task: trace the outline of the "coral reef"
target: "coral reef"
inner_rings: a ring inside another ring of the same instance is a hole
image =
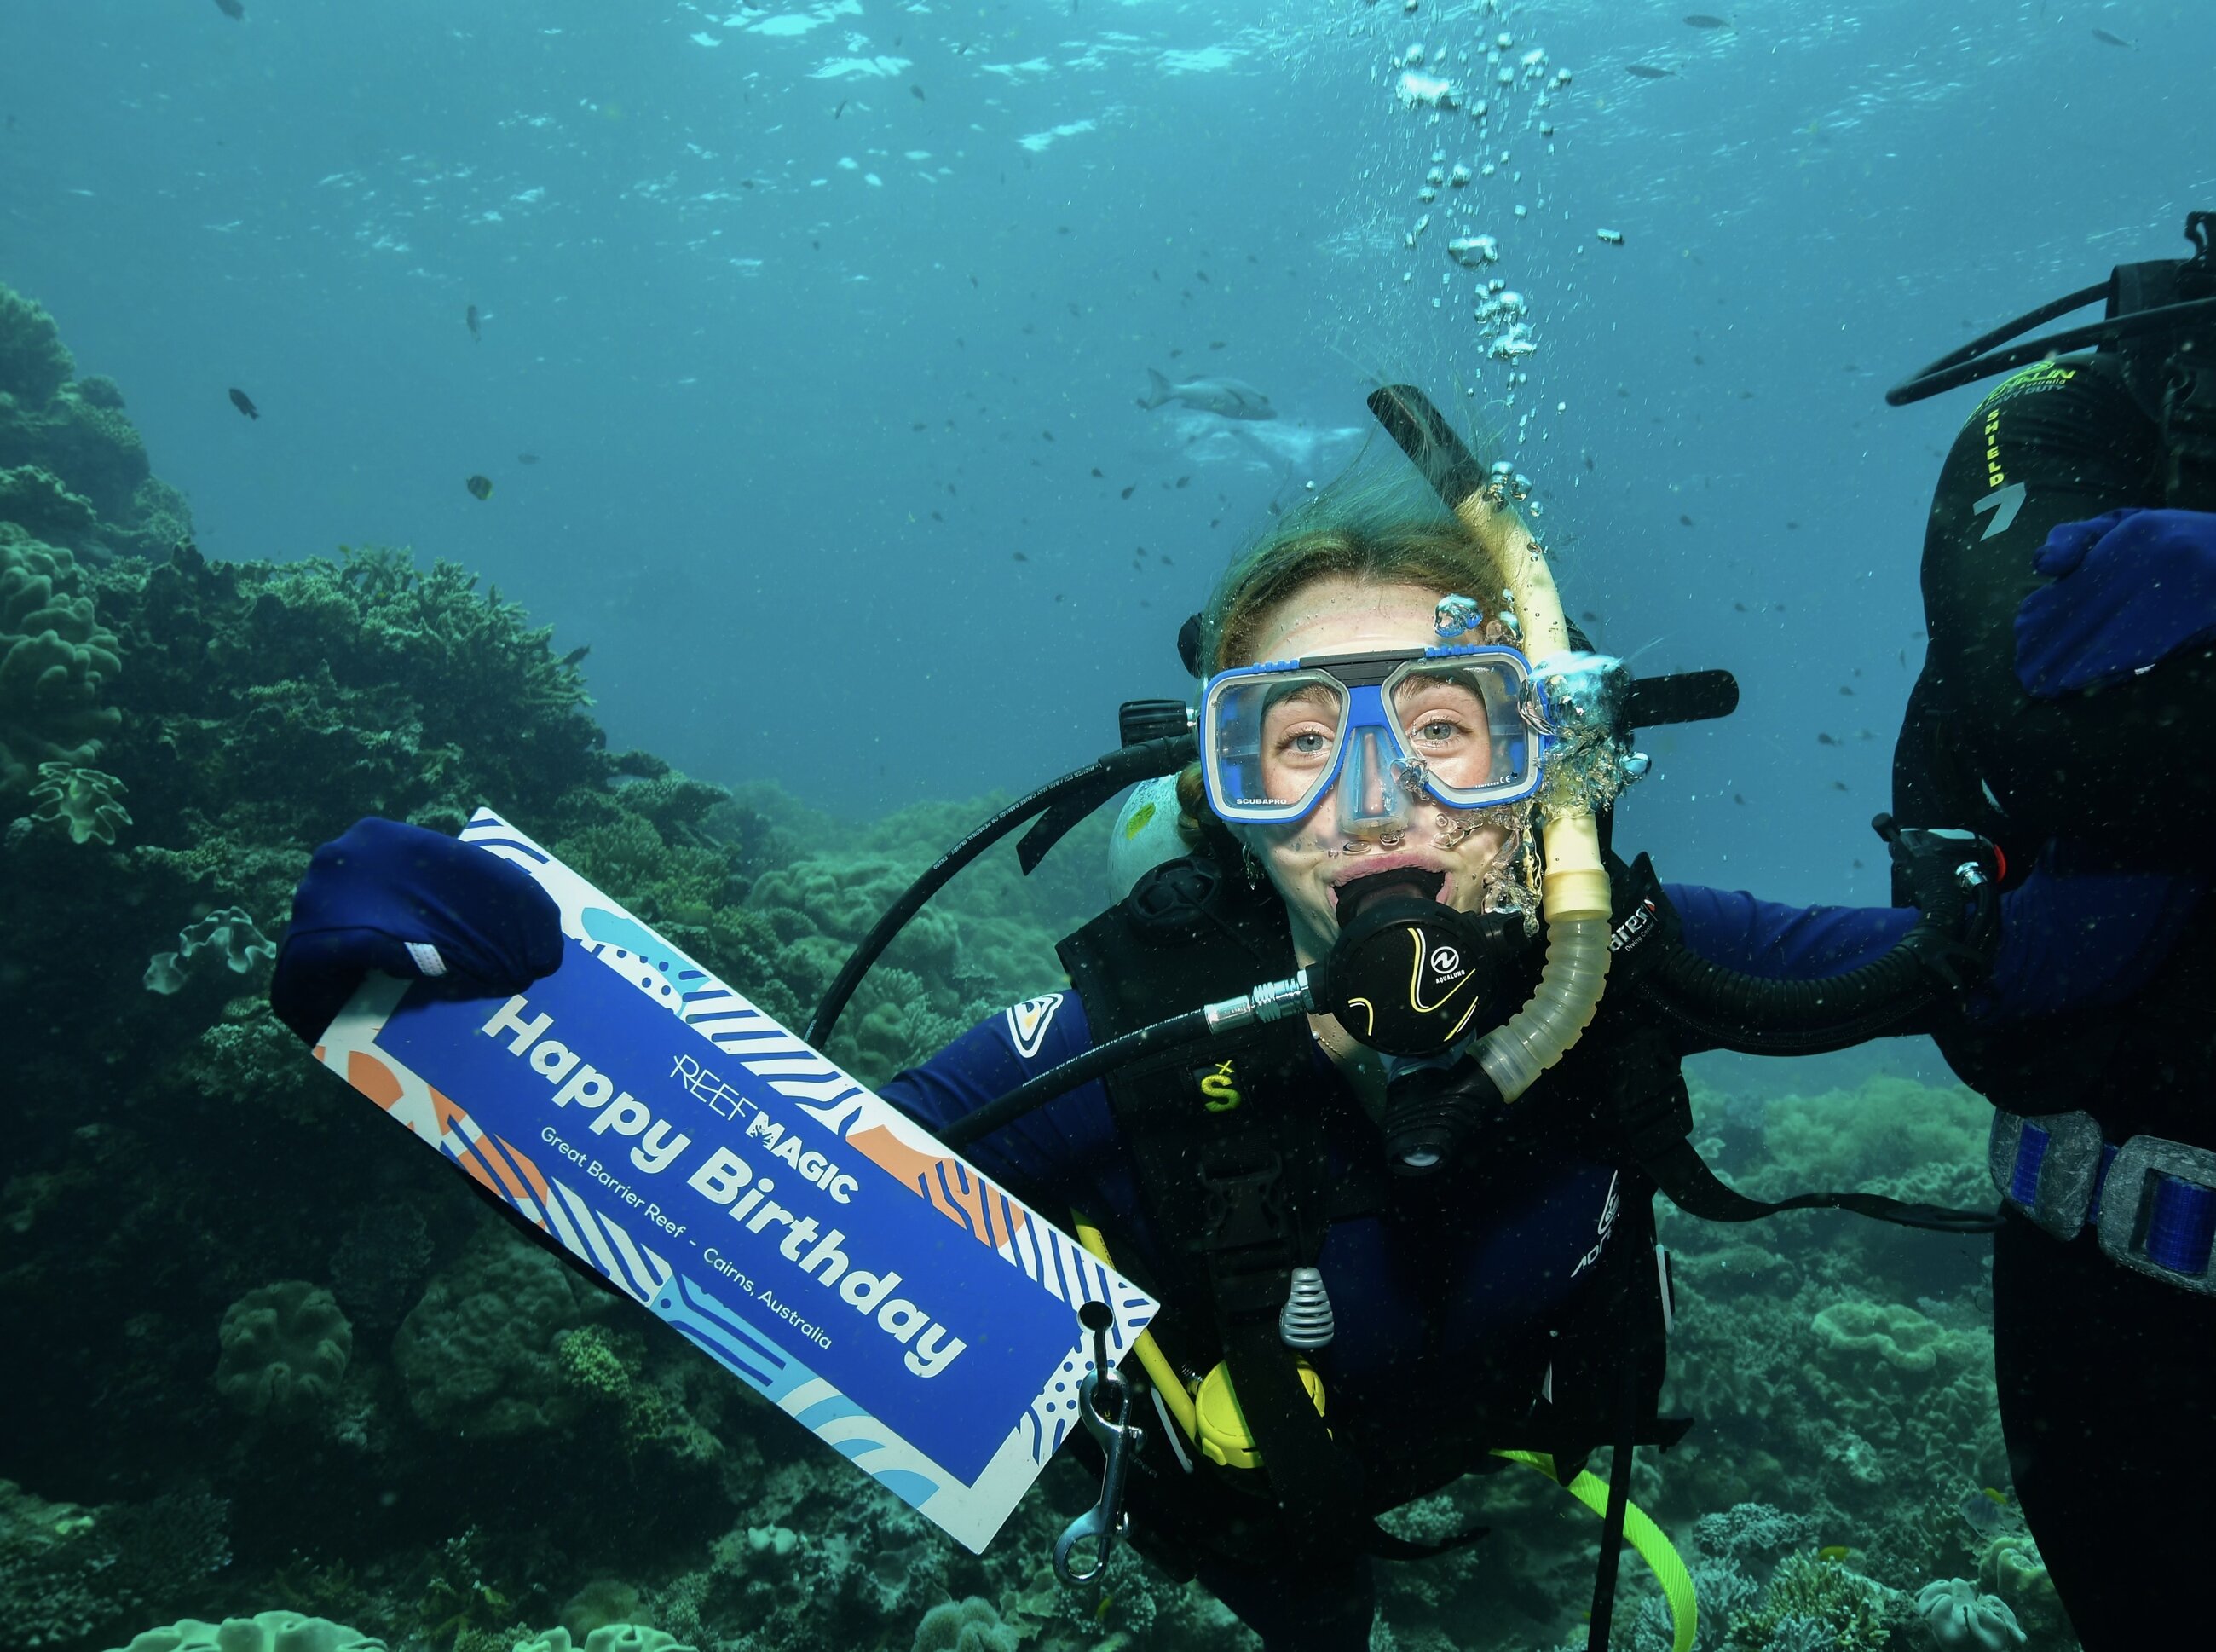
[[[465,1181],[307,1059],[262,1000],[270,949],[311,849],[369,812],[452,830],[482,802],[500,807],[687,952],[797,1027],[886,902],[999,800],[935,801],[872,823],[820,812],[768,786],[730,792],[604,744],[579,668],[513,604],[452,565],[379,549],[274,564],[213,562],[191,546],[182,500],[146,473],[115,385],[75,372],[45,313],[0,291],[0,470],[37,472],[36,509],[65,495],[76,549],[0,519],[0,786],[11,898],[0,905],[0,1035],[14,1064],[9,1160],[0,1179],[0,1325],[39,1357],[0,1364],[0,1413],[11,1420],[0,1486],[0,1623],[43,1646],[113,1646],[161,1619],[151,1652],[371,1644],[338,1623],[435,1652],[512,1652],[519,1645],[592,1651],[842,1652],[848,1648],[1194,1652],[1253,1643],[1209,1595],[1121,1547],[1097,1588],[1063,1589],[1047,1564],[1055,1533],[1098,1492],[1072,1462],[1052,1464],[986,1556],[972,1556],[840,1462],[671,1331],[569,1269],[475,1200]],[[1678,1286],[1668,1407],[1697,1419],[1682,1445],[1636,1464],[1634,1495],[1684,1544],[1704,1614],[1700,1649],[1905,1645],[1910,1595],[1933,1578],[1974,1577],[2043,1652],[2070,1647],[2050,1581],[2024,1534],[1965,1519],[1964,1495],[2008,1484],[1995,1414],[1985,1264],[1976,1242],[1803,1213],[1744,1230],[1663,1212]],[[1052,941],[1098,908],[1106,822],[1096,818],[1026,878],[1004,845],[946,889],[846,1010],[832,1055],[878,1081],[997,1007],[1062,984]],[[1379,1645],[1423,1652],[1530,1652],[1582,1640],[1596,1523],[1534,1474],[1477,1475],[1394,1516],[1410,1536],[1492,1525],[1490,1540],[1429,1563],[1385,1568]],[[1946,1204],[1982,1203],[1984,1104],[1964,1091],[1885,1079],[1798,1096],[1771,1078],[1738,1094],[1696,1081],[1697,1131],[1724,1174],[1759,1194],[1849,1184]],[[1659,1652],[1669,1621],[1649,1582],[1628,1566],[1617,1644]]]
[[[69,551],[43,543],[0,516],[0,798],[26,792],[38,767],[48,761],[88,765],[121,720],[118,709],[102,704],[103,686],[121,668],[116,636],[96,619],[89,584]]]
[[[248,1618],[228,1618],[219,1624],[188,1618],[137,1635],[120,1652],[385,1652],[385,1643],[319,1618],[275,1610]]]
[[[562,1341],[606,1302],[576,1273],[501,1225],[487,1225],[453,1265],[433,1278],[417,1305],[400,1325],[392,1343],[393,1363],[410,1410],[425,1426],[441,1433],[498,1439],[560,1427],[576,1418],[583,1402],[560,1359]]]
[[[329,1402],[346,1372],[353,1346],[353,1328],[328,1291],[301,1280],[286,1280],[259,1288],[237,1299],[225,1314],[219,1333],[221,1354],[214,1378],[216,1388],[234,1408],[249,1415],[295,1421],[315,1415]]]

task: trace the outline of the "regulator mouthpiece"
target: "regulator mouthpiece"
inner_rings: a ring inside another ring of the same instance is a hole
[[[1509,952],[1498,920],[1457,911],[1437,901],[1444,874],[1416,868],[1402,868],[1366,876],[1340,887],[1338,909],[1340,934],[1317,972],[1316,1001],[1359,1042],[1387,1054],[1413,1057],[1438,1055],[1499,1017],[1502,963]]]

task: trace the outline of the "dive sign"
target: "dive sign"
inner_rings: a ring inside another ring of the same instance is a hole
[[[1090,1351],[1076,1309],[1099,1300],[1115,1311],[1108,1347],[1119,1358],[1158,1308],[1150,1298],[491,812],[480,811],[462,838],[526,869],[559,905],[567,942],[562,967],[505,1001],[439,999],[425,986],[373,977],[325,1032],[317,1056],[539,1229],[971,1549],[981,1552],[1074,1425]]]

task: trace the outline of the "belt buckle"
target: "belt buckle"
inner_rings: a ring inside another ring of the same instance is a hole
[[[1988,1166],[1992,1183],[2004,1202],[2044,1231],[2064,1242],[2074,1238],[2084,1226],[2099,1184],[2104,1141],[2098,1122],[2084,1111],[2026,1118],[1997,1108],[1989,1137]]]
[[[2216,1248],[2209,1244],[2210,1203],[2216,1203],[2216,1151],[2156,1137],[2133,1136],[2118,1150],[2102,1187],[2097,1224],[2099,1248],[2119,1265],[2191,1292],[2216,1297]],[[2170,1264],[2155,1253],[2176,1243],[2199,1251],[2196,1273]],[[2164,1188],[2157,1178],[2186,1185],[2181,1189]]]

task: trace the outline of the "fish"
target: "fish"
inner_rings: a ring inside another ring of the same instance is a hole
[[[258,410],[253,401],[243,389],[232,386],[228,392],[229,398],[233,405],[243,414],[250,419],[258,420],[259,416]]]
[[[1676,71],[1644,64],[1626,65],[1626,71],[1635,77],[1652,80],[1667,77],[1676,77]]]
[[[534,465],[540,462],[539,456],[533,453],[522,453],[516,455],[516,463],[526,465]]]
[[[1841,743],[1827,732],[1819,731],[1816,737],[1817,743],[1821,745],[1829,746],[1835,746]]]
[[[834,121],[843,114],[843,110],[846,107],[848,100],[841,99],[834,108]]]
[[[2101,43],[2124,49],[2135,49],[2133,43],[2102,28],[2095,27],[2090,31],[2093,37]]]
[[[1682,19],[1686,26],[1699,29],[1720,29],[1730,28],[1734,26],[1726,18],[1708,14],[1689,14]]]
[[[1689,515],[1681,514],[1678,518],[1681,526],[1690,528],[1695,525]]]
[[[1733,793],[1733,800],[1736,804],[1743,805],[1746,803],[1743,794]]]
[[[215,0],[218,8],[227,16],[236,21],[243,21],[245,11],[242,0]]]
[[[1989,1538],[2008,1524],[2010,1506],[2007,1495],[1991,1488],[1979,1488],[1966,1493],[1957,1505],[1960,1513],[1974,1532]]]
[[[1120,497],[1129,501],[1136,489],[1136,484],[1126,486],[1120,490]]]
[[[493,490],[493,484],[489,478],[482,475],[472,475],[466,479],[465,486],[469,493],[478,501],[484,501],[489,497]]]
[[[1835,780],[1831,784],[1832,789],[1840,792],[1848,792],[1850,788],[1843,781]]]
[[[562,668],[573,669],[582,664],[591,650],[591,644],[586,644],[574,648],[563,656],[558,663]]]
[[[914,99],[920,102],[926,101],[924,90],[919,84],[912,84],[910,88],[911,94]]]
[[[480,312],[473,303],[465,307],[465,322],[469,331],[474,341],[481,342]]]
[[[1266,395],[1254,387],[1234,379],[1203,377],[1173,385],[1157,371],[1148,367],[1149,391],[1136,403],[1142,409],[1153,410],[1173,401],[1189,408],[1235,420],[1267,421],[1277,416]]]
[[[1028,562],[1029,558],[1026,553],[1021,551],[1017,551],[1013,553],[1013,560],[1019,562]]]
[[[1831,1544],[1819,1548],[1816,1553],[1820,1561],[1844,1563],[1852,1551],[1850,1546],[1843,1544]]]
[[[1099,466],[1091,467],[1090,473],[1093,478],[1105,479],[1103,472]]]

